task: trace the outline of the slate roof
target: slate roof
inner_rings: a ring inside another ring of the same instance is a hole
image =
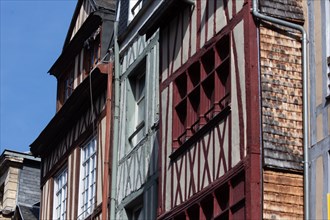
[[[20,219],[25,220],[38,220],[39,218],[39,206],[35,206],[35,205],[31,207],[31,206],[24,205],[22,204],[18,204],[17,207],[20,217]]]

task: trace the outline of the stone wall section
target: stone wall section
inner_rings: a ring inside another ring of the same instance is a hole
[[[3,210],[5,210],[14,211],[16,206],[16,199],[18,187],[19,168],[13,167],[9,167],[4,176],[3,189],[4,189],[3,196],[3,207],[2,205]],[[7,216],[3,216],[1,212],[0,216],[0,220],[9,219],[10,219],[10,214],[7,218]]]

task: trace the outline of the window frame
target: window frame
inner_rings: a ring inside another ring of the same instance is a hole
[[[63,81],[64,85],[63,86],[63,103],[65,103],[69,98],[72,94],[74,90],[74,69],[72,66],[69,71],[67,75],[65,77]]]
[[[125,207],[125,209],[128,220],[132,220],[145,219],[145,210],[144,205],[143,194],[141,194],[139,195],[129,202],[128,203]]]
[[[134,101],[126,100],[126,113],[127,111],[126,120],[131,117],[131,121],[129,121],[130,126],[125,130],[127,134],[129,143],[134,147],[143,139],[146,134],[145,128],[146,122],[147,100],[147,88],[148,90],[147,80],[146,57],[145,57],[132,71],[129,75],[127,84],[129,88],[128,88],[126,96],[132,96]],[[143,88],[141,93],[140,87],[142,84],[140,79],[144,79]],[[128,112],[128,108],[133,108],[134,110],[130,115]],[[133,129],[129,130],[132,125]]]
[[[89,217],[93,212],[96,206],[96,200],[97,170],[97,145],[98,147],[97,139],[96,135],[87,140],[83,145],[81,149],[80,157],[80,161],[79,194],[78,211],[78,215],[77,219],[85,219]],[[87,183],[85,181],[87,177]]]
[[[53,219],[65,220],[66,218],[67,209],[68,189],[68,171],[67,167],[64,167],[54,178],[54,191],[53,195],[54,197],[53,202],[54,200],[53,207]],[[60,210],[58,213],[58,208],[60,208]]]
[[[148,0],[131,0],[129,1],[128,12],[128,25],[133,19],[134,21],[135,16],[139,13],[147,1]]]

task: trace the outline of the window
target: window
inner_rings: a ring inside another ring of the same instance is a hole
[[[143,195],[141,195],[137,197],[132,201],[125,207],[127,216],[129,220],[142,220],[146,218],[144,218],[143,201]]]
[[[79,208],[79,212],[78,219],[84,219],[90,215],[94,209],[95,205],[96,183],[96,150],[97,142],[95,137],[86,143],[81,152],[81,162],[80,179]]]
[[[129,3],[128,21],[128,23],[132,21],[136,15],[141,9],[143,5],[146,1],[147,0],[130,0]]]
[[[84,55],[83,66],[83,70],[85,77],[88,75],[90,71],[100,59],[100,34],[99,36],[100,29],[98,29],[94,34],[94,35],[85,41],[84,48]]]
[[[64,102],[70,97],[73,92],[74,88],[74,78],[73,69],[71,69],[69,73],[65,79],[64,82]]]
[[[64,169],[54,180],[54,204],[53,215],[53,219],[59,220],[63,220],[66,219],[66,214],[67,194],[67,169]]]
[[[128,132],[129,140],[132,145],[136,145],[143,137],[145,134],[145,120],[146,114],[145,116],[146,106],[146,76],[145,61],[141,64],[135,69],[129,78],[129,87],[127,107],[127,116],[129,125],[128,128]]]
[[[173,147],[177,148],[180,146],[216,115],[222,111],[227,106],[230,99],[229,93],[230,91],[230,79],[229,75],[230,71],[230,35],[225,35],[217,42],[206,51],[192,64],[182,71],[174,81],[174,85],[173,98],[174,102],[173,121]]]

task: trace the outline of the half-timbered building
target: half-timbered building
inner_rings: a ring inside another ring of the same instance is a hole
[[[118,152],[116,156],[117,166],[112,170],[117,170],[117,178],[115,190],[116,209],[115,213],[111,213],[114,219],[156,219],[158,186],[157,180],[158,176],[157,168],[159,140],[158,134],[159,122],[159,35],[158,29],[151,31],[148,36],[140,31],[144,23],[153,15],[155,8],[159,7],[159,1],[134,1],[122,0],[118,2],[117,14],[118,24],[117,42],[118,44],[118,63],[119,67],[120,95],[120,110],[118,138]]]
[[[160,5],[144,23],[139,33],[149,36],[158,28],[159,38],[159,85],[160,109],[158,196],[158,219],[281,219],[303,218],[303,183],[302,70],[302,58],[301,33],[278,23],[268,22],[251,13],[254,3],[257,11],[269,17],[299,25],[304,23],[302,1],[273,1],[263,0],[258,2],[250,0],[184,1],[159,1]],[[283,6],[289,4],[288,8]]]
[[[194,5],[184,5],[183,9],[173,14],[174,9],[179,7],[174,3],[168,6],[163,16],[170,17],[169,21],[162,25],[160,33],[160,86],[161,138],[160,157],[159,219],[259,219],[261,204],[260,179],[260,106],[258,92],[259,87],[258,82],[257,29],[250,11],[250,5],[248,1],[194,1]]]
[[[64,44],[62,53],[48,72],[57,78],[57,94],[56,113],[49,123],[31,145],[31,150],[34,155],[41,157],[41,192],[40,219],[106,219],[109,212],[109,174],[110,144],[112,65],[109,61],[111,54],[109,50],[113,42],[113,23],[115,19],[115,2],[102,0],[79,0],[76,7]]]

